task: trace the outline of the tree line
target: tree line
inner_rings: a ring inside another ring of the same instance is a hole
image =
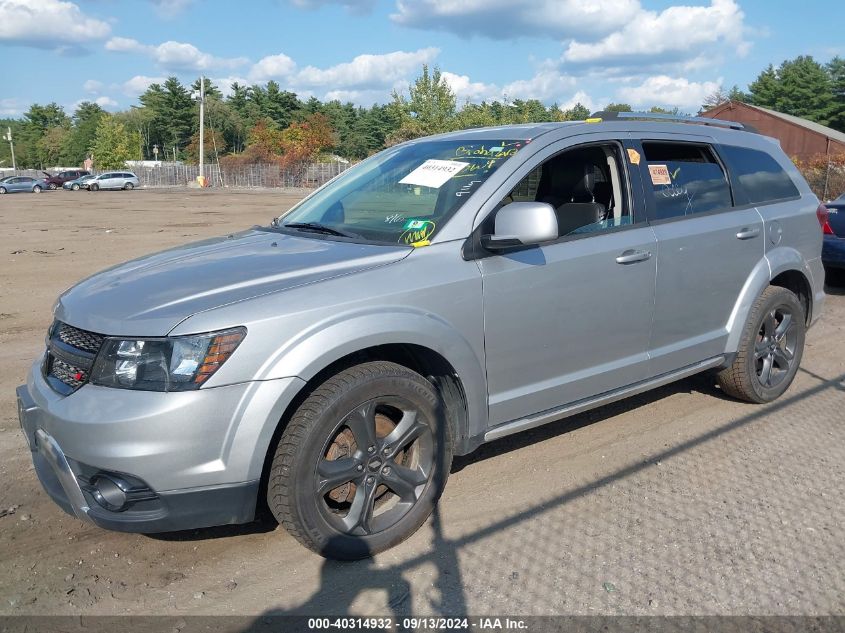
[[[276,161],[284,164],[333,154],[354,162],[392,144],[425,135],[467,128],[522,123],[582,120],[591,114],[580,102],[567,110],[555,104],[548,106],[535,99],[509,99],[460,103],[438,69],[425,66],[406,92],[394,92],[389,103],[363,107],[334,100],[303,99],[274,82],[250,85],[234,83],[225,97],[216,85],[206,80],[205,160],[236,164]],[[127,160],[177,160],[196,162],[199,156],[199,105],[193,94],[199,92],[199,78],[191,85],[184,85],[174,76],[152,84],[138,97],[138,104],[120,112],[108,113],[94,102],[81,102],[70,115],[57,103],[31,105],[21,118],[0,120],[3,132],[11,127],[18,167],[25,168],[81,165],[86,157],[93,156],[96,168],[107,169],[121,167]],[[764,69],[745,91],[736,86],[727,91],[720,89],[704,99],[703,111],[731,98],[802,117],[845,132],[845,60],[837,56],[825,65],[806,55]],[[0,143],[0,167],[11,166],[9,143]],[[631,104],[613,103],[605,110],[632,111]],[[655,106],[648,111],[681,114],[677,108],[669,111]]]

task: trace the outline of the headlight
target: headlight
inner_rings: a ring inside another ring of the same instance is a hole
[[[90,382],[97,385],[129,389],[155,391],[181,391],[197,389],[215,373],[232,354],[246,335],[246,328],[235,329],[192,336],[146,339],[122,339],[106,338],[93,366]]]

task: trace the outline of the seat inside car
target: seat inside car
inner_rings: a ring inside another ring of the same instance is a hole
[[[543,173],[537,191],[537,200],[554,206],[558,222],[559,236],[565,236],[577,229],[606,219],[607,211],[606,202],[609,202],[610,194],[602,188],[602,193],[605,197],[604,203],[596,199],[595,192],[597,166],[586,151],[568,153],[551,160],[543,165]]]

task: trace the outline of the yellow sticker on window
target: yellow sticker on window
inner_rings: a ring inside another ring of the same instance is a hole
[[[629,159],[632,164],[639,165],[640,161],[640,154],[636,150],[632,149],[627,149],[627,154],[628,152]]]

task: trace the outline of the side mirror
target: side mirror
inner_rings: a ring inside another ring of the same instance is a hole
[[[537,202],[515,202],[507,205],[498,210],[495,217],[494,233],[490,235],[482,235],[481,240],[482,246],[489,250],[496,250],[522,246],[535,245],[556,240],[558,236],[558,226],[557,219],[554,209],[550,204]]]

